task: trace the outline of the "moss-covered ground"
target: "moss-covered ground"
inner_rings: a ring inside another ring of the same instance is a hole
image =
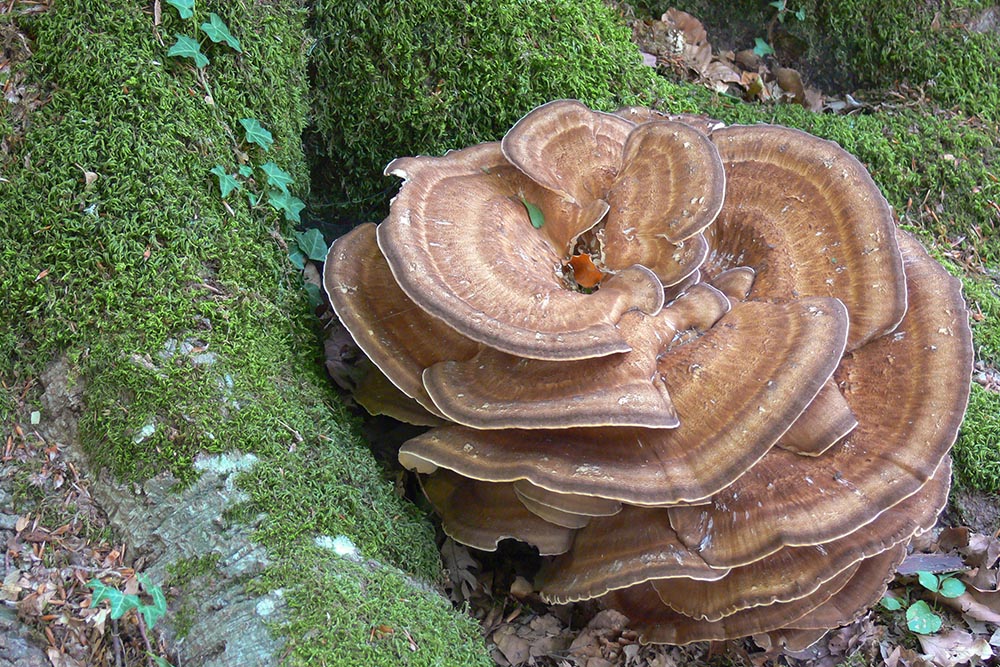
[[[883,89],[902,82],[925,95],[857,116],[818,115],[793,106],[750,106],[691,85],[663,80],[641,65],[620,14],[599,0],[558,0],[554,2],[423,0],[316,1],[310,14],[297,1],[199,3],[196,18],[184,22],[164,2],[162,26],[139,4],[66,0],[34,18],[3,16],[31,36],[34,54],[24,66],[29,79],[53,93],[50,101],[31,113],[25,135],[11,106],[0,117],[7,152],[0,155],[0,426],[6,432],[38,408],[38,376],[55,356],[67,353],[75,379],[86,388],[80,436],[95,464],[130,479],[168,470],[185,480],[196,453],[242,450],[262,460],[243,482],[250,498],[238,512],[264,517],[257,534],[277,563],[254,587],[285,590],[286,618],[275,627],[289,639],[289,664],[454,665],[488,664],[474,624],[410,581],[437,577],[439,568],[429,523],[396,497],[358,435],[357,425],[328,388],[309,302],[282,244],[290,225],[266,203],[248,203],[246,192],[266,190],[260,164],[272,160],[294,177],[293,193],[306,199],[308,172],[312,175],[311,222],[378,220],[395,184],[379,174],[397,155],[431,154],[500,136],[523,112],[554,97],[576,97],[599,109],[642,103],[673,111],[699,111],[733,122],[778,122],[836,140],[866,163],[903,222],[920,230],[965,279],[979,360],[988,367],[1000,366],[997,116],[997,34],[972,33],[954,24],[988,3],[956,1],[931,29],[936,3],[804,0],[803,42],[825,52],[861,86]],[[959,480],[980,489],[1000,490],[999,396],[976,386],[955,455]],[[165,55],[177,32],[192,34],[209,10],[218,12],[242,43],[243,53],[203,40],[208,67]],[[375,565],[344,560],[313,544],[316,535],[347,535]],[[210,169],[217,164],[234,174],[241,165],[254,167],[253,178],[224,203]],[[244,140],[241,118],[255,118],[275,136],[269,152]],[[759,13],[762,36],[771,15],[766,2],[743,0],[743,18]],[[312,103],[307,159],[301,139]]]

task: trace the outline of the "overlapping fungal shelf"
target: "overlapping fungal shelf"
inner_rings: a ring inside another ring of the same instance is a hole
[[[324,287],[337,314],[375,367],[356,398],[370,411],[433,427],[401,447],[400,463],[417,473],[449,536],[474,548],[492,550],[506,537],[528,542],[548,557],[535,583],[544,599],[558,603],[598,598],[627,615],[645,641],[680,644],[763,633],[798,644],[855,619],[879,599],[913,536],[932,527],[948,496],[950,453],[968,398],[973,348],[960,286],[909,234],[897,228],[889,207],[862,164],[839,146],[796,130],[769,125],[724,127],[709,120],[628,108],[609,115],[565,99],[532,110],[500,140],[436,156],[400,158],[386,168],[404,181],[383,223],[361,225],[332,245],[324,269]]]

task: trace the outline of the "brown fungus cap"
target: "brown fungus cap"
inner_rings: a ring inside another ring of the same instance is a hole
[[[865,562],[853,565],[823,584],[811,595],[788,602],[742,610],[716,621],[699,620],[678,613],[663,605],[651,584],[646,583],[609,593],[606,599],[609,605],[620,610],[630,619],[632,628],[640,633],[640,641],[652,643],[686,644],[698,641],[714,641],[774,630],[794,621],[829,599],[845,586]]]
[[[847,334],[846,312],[837,300],[812,298],[785,304],[751,302],[736,304],[717,324],[696,339],[668,350],[657,363],[670,394],[682,423],[677,429],[607,428],[524,431],[512,430],[485,431],[454,427],[435,429],[404,443],[398,459],[405,467],[428,472],[442,466],[472,478],[493,481],[527,480],[536,485],[557,492],[595,495],[640,505],[660,505],[703,499],[732,483],[766,453],[821,389],[838,363]]]
[[[458,542],[486,551],[494,551],[500,541],[507,538],[517,539],[536,547],[541,555],[552,555],[566,552],[571,545],[574,531],[546,521],[526,509],[520,502],[511,484],[494,484],[464,478],[444,469],[421,479],[422,488],[441,518],[444,532]]]
[[[750,298],[790,299],[808,296],[833,296],[844,302],[851,317],[849,351],[894,329],[906,310],[906,292],[901,260],[894,236],[895,227],[889,206],[861,162],[835,144],[791,128],[761,125],[728,127],[714,131],[711,136],[720,151],[727,178],[726,204],[707,234],[711,252],[704,268],[713,274],[735,266],[749,266],[757,272]]]
[[[819,544],[837,539],[874,520],[877,515],[921,489],[954,443],[969,395],[972,360],[971,334],[958,280],[952,277],[904,232],[898,232],[908,279],[909,305],[905,319],[894,333],[884,336],[845,356],[834,378],[860,424],[849,435],[819,456],[801,456],[777,447],[706,506],[671,508],[671,522],[684,543],[698,550],[707,561],[719,567],[733,567],[752,562],[784,546]],[[897,375],[904,372],[916,378],[934,378],[935,391],[917,382],[900,382]]]
[[[804,547],[785,547],[756,562],[732,569],[726,577],[711,583],[689,580],[654,581],[653,585],[664,604],[684,615],[714,621],[746,608],[789,601],[812,594],[820,585],[859,560],[878,554],[889,546],[904,543],[914,535],[932,528],[939,513],[947,501],[951,471],[950,460],[945,459],[923,489],[880,514],[871,524],[832,542]],[[575,553],[581,534],[570,554]],[[665,510],[644,510],[648,513]],[[656,548],[650,544],[647,549]]]
[[[569,362],[525,359],[487,348],[467,361],[450,361],[437,364],[424,372],[423,381],[428,393],[440,412],[456,423],[480,429],[597,427],[602,426],[638,426],[652,428],[675,428],[680,424],[657,364],[678,333],[689,330],[705,332],[730,310],[730,302],[722,293],[706,285],[697,285],[652,317],[635,310],[625,313],[616,326],[631,350],[627,353]]]
[[[662,284],[650,270],[638,265],[625,268],[604,282],[594,295],[569,290],[560,273],[564,254],[532,224],[526,202],[542,210],[546,221],[560,217],[562,202],[555,193],[541,189],[505,161],[498,144],[485,144],[434,158],[400,158],[389,165],[387,172],[404,178],[404,183],[393,203],[388,218],[378,226],[378,244],[401,288],[418,306],[469,338],[514,355],[542,359],[582,359],[630,350],[615,325],[625,311],[634,308],[653,315],[663,306]]]
[[[531,484],[525,480],[518,480],[514,485],[515,491],[521,499],[530,499],[537,503],[542,504],[569,513],[593,517],[606,516],[611,516],[621,511],[623,505],[618,501],[587,495],[559,493],[553,492]]]
[[[565,554],[544,565],[535,582],[545,600],[555,603],[565,603],[595,598],[608,592],[655,579],[671,577],[711,581],[723,579],[730,570],[723,568],[713,568],[679,541],[664,511],[624,506],[621,511],[613,516],[594,518],[576,534],[572,548]]]
[[[784,127],[726,127],[708,118],[626,109],[611,116],[564,99],[531,111],[500,141],[432,157],[399,158],[387,168],[405,181],[378,231],[367,225],[334,244],[326,269],[325,288],[347,328],[381,371],[355,381],[357,400],[371,410],[437,426],[403,445],[398,460],[417,473],[449,536],[486,550],[510,536],[553,555],[536,581],[547,599],[562,601],[602,597],[630,617],[647,641],[677,643],[755,634],[797,644],[814,639],[826,626],[849,622],[878,598],[912,535],[930,526],[948,491],[950,449],[968,398],[973,346],[959,286],[910,236],[896,230],[891,211],[861,164],[835,144]]]
[[[657,605],[658,597],[650,594],[651,587],[648,583],[608,594],[609,603],[629,616],[633,628],[639,632],[641,642],[685,644],[697,641],[721,640],[777,630],[784,627],[794,627],[797,621],[808,617],[812,611],[822,608],[821,613],[837,618],[837,624],[849,623],[881,596],[906,552],[905,545],[901,544],[857,563],[822,584],[810,595],[787,602],[755,607],[736,612],[717,621],[698,620],[678,613],[661,604]]]
[[[447,359],[468,359],[477,352],[479,345],[417,307],[399,287],[377,245],[375,225],[367,222],[333,242],[324,265],[323,286],[334,310],[357,344],[394,385],[434,415],[440,415],[424,389],[421,376],[425,368]]]

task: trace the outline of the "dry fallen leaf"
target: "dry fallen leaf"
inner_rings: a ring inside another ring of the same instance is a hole
[[[1000,624],[1000,591],[980,591],[971,587],[967,587],[966,592],[954,598],[948,598],[935,594],[934,599],[953,608],[974,619],[995,624]]]
[[[532,594],[534,590],[533,585],[528,580],[521,576],[517,576],[511,585],[510,590],[511,595],[517,598],[523,598]]]
[[[917,635],[926,659],[930,660],[938,667],[951,667],[969,662],[975,659],[986,660],[993,656],[993,650],[987,641],[981,638],[977,638],[970,633],[959,630],[953,630],[932,635]]]
[[[514,627],[509,625],[505,625],[495,632],[491,638],[506,659],[511,665],[519,665],[527,660],[530,656],[530,647],[528,642],[524,639],[518,636]]]

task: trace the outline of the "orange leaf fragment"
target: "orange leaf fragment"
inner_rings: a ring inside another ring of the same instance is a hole
[[[606,275],[597,268],[589,254],[581,254],[572,256],[569,265],[573,270],[575,280],[581,287],[589,289],[598,285]]]

